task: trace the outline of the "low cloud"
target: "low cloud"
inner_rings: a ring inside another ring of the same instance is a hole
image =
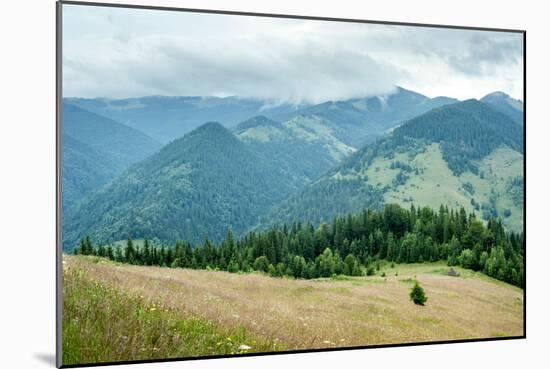
[[[378,25],[181,13],[110,8],[95,8],[65,5],[63,58],[64,96],[119,98],[144,95],[223,96],[233,95],[291,102],[319,102],[390,93],[397,84],[431,95],[445,94],[461,98],[476,97],[496,89],[503,89],[514,95],[523,88],[521,71],[522,53],[521,35]],[[489,90],[476,91],[481,86]]]

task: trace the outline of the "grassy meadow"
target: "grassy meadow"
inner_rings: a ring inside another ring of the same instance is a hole
[[[465,339],[523,335],[523,290],[478,273],[456,267],[459,277],[447,276],[448,267],[444,263],[398,264],[393,267],[384,262],[375,276],[301,280],[269,277],[258,273],[234,274],[226,272],[118,264],[102,258],[64,255],[63,365],[147,359],[234,354],[299,349],[360,346],[380,344]],[[408,296],[414,280],[419,281],[429,299],[424,307],[413,304]]]

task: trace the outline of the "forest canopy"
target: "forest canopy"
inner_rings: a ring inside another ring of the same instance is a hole
[[[84,237],[73,253],[99,256],[125,263],[201,269],[215,269],[233,272],[248,272],[256,270],[278,277],[285,276],[308,279],[342,274],[356,276],[373,274],[374,265],[382,260],[399,263],[413,263],[444,260],[451,266],[458,265],[476,271],[480,271],[492,277],[520,287],[524,287],[524,235],[505,231],[499,218],[490,218],[486,224],[476,218],[475,214],[467,215],[463,207],[457,211],[441,206],[437,212],[427,207],[405,209],[395,204],[387,204],[382,211],[366,209],[359,213],[334,218],[332,224],[323,223],[316,230],[311,223],[296,222],[289,226],[284,225],[257,232],[251,232],[237,240],[230,229],[222,242],[215,244],[208,239],[194,246],[186,241],[178,241],[173,245],[153,245],[146,239],[141,246],[137,246],[132,239],[128,239],[125,246],[104,245],[94,246],[90,237]]]

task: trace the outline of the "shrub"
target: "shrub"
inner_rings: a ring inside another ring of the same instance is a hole
[[[410,299],[416,304],[420,305],[424,305],[428,299],[425,295],[424,290],[416,281],[410,293]]]
[[[263,273],[267,273],[269,268],[269,262],[266,256],[260,256],[254,261],[254,265],[253,265],[255,270],[265,272]]]
[[[228,272],[233,273],[237,273],[239,270],[239,265],[236,261],[232,260],[231,260],[228,265],[228,269],[227,267]]]
[[[464,249],[461,253],[457,260],[458,264],[464,268],[469,269],[474,269],[477,263],[476,256],[474,252],[472,250],[468,249]]]

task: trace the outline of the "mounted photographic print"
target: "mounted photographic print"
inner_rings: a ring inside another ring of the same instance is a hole
[[[72,366],[202,358],[518,338],[525,338],[525,194],[524,31],[216,11],[72,2],[58,2],[58,366]]]

